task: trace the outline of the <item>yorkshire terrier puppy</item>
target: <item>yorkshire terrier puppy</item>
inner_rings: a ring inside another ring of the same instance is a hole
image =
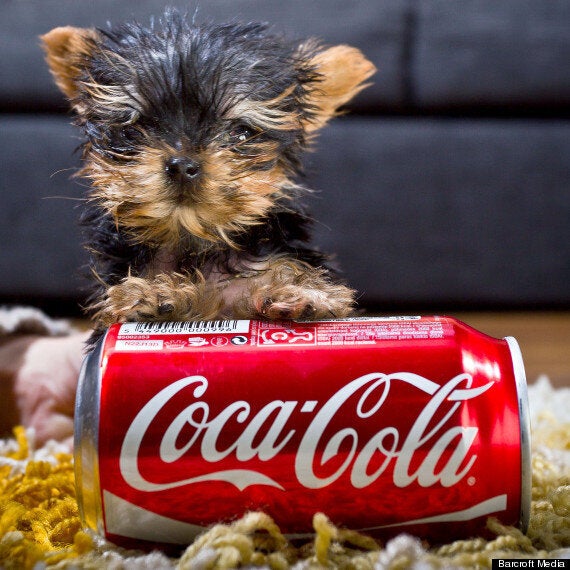
[[[293,180],[300,171],[300,158],[318,130],[337,114],[338,109],[364,88],[375,67],[356,49],[343,45],[325,48],[316,41],[291,42],[271,32],[265,24],[194,25],[172,9],[148,28],[133,22],[107,30],[58,27],[42,37],[49,66],[57,84],[67,97],[86,138],[83,148],[84,168],[79,172],[93,183],[84,215],[97,289],[88,307],[100,332],[114,322],[150,320],[187,320],[220,318],[313,319],[348,316],[354,308],[355,293],[339,281],[327,266],[327,258],[309,245],[311,220],[297,202],[304,189]]]

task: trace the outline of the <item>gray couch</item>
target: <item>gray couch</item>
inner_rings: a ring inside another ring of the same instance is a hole
[[[427,311],[506,308],[557,308],[570,306],[570,3],[553,0],[197,0],[169,3],[198,12],[198,19],[264,20],[298,37],[317,36],[329,43],[347,43],[360,47],[379,69],[373,84],[350,105],[350,114],[337,120],[321,133],[317,152],[307,156],[307,185],[319,191],[310,198],[311,208],[320,222],[316,227],[317,241],[324,249],[335,252],[347,280],[361,292],[362,306],[383,311]],[[134,17],[144,22],[162,11],[165,2],[153,0],[94,1],[28,0],[3,2],[0,23],[2,54],[0,61],[0,303],[34,303],[59,314],[75,314],[84,296],[82,270],[85,260],[77,220],[85,183],[70,178],[78,164],[78,134],[70,125],[71,118],[45,67],[37,36],[58,25],[104,26]]]

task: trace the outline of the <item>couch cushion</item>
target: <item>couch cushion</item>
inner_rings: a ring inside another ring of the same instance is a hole
[[[335,252],[348,280],[362,292],[364,302],[390,307],[392,303],[428,306],[505,306],[570,305],[570,201],[568,187],[570,176],[570,125],[566,122],[527,121],[523,122],[431,119],[418,120],[390,119],[373,121],[353,119],[339,121],[321,135],[320,150],[311,160],[312,185],[321,191],[311,200],[319,221],[316,225],[318,240],[325,249]]]
[[[28,117],[0,117],[2,168],[0,172],[0,244],[0,295],[25,298],[58,296],[79,298],[81,294],[79,273],[84,260],[77,223],[78,201],[82,194],[80,186],[69,179],[78,162],[72,153],[78,143],[75,132],[64,117]]]
[[[332,0],[325,2],[307,2],[303,0],[265,0],[259,3],[248,0],[209,0],[198,4],[195,15],[198,21],[213,19],[220,22],[231,20],[264,21],[271,23],[278,32],[287,32],[292,38],[318,37],[328,44],[345,43],[361,48],[380,70],[373,86],[361,94],[352,106],[361,109],[385,105],[398,105],[402,98],[402,58],[407,0],[396,0],[386,3],[381,2]],[[28,0],[24,2],[11,2],[1,8],[0,35],[3,39],[3,56],[0,60],[0,108],[23,110],[59,110],[66,108],[63,99],[54,86],[44,61],[38,36],[57,26],[65,25],[106,27],[109,20],[113,25],[133,18],[147,25],[152,15],[158,16],[163,12],[165,4],[159,0],[141,0],[136,3],[101,0],[97,2],[67,2],[48,0]],[[194,3],[179,0],[167,3],[183,10],[193,10]]]
[[[521,124],[505,121],[366,119],[342,118],[322,133],[317,151],[307,159],[307,185],[317,191],[308,199],[318,221],[315,225],[317,241],[324,250],[334,252],[347,280],[361,292],[365,303],[389,308],[395,305],[418,304],[433,307],[448,304],[464,307],[503,304],[513,306],[570,304],[570,233],[567,182],[570,178],[570,126],[564,122],[527,121]],[[1,183],[9,191],[0,193],[0,295],[58,295],[81,298],[81,269],[86,260],[77,225],[83,191],[80,181],[69,179],[79,159],[72,153],[79,140],[64,117],[24,118],[1,119],[0,126],[6,137],[0,140],[4,165]]]
[[[559,109],[569,105],[570,99],[570,3],[529,0],[504,1],[490,0],[468,0],[454,6],[447,0],[419,0],[411,75],[414,81],[414,93],[418,107],[479,107],[483,106],[522,107],[538,107],[553,106]]]

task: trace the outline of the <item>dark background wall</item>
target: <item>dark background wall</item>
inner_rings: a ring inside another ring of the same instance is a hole
[[[350,105],[350,114],[335,121],[321,134],[317,151],[307,156],[307,185],[318,191],[309,200],[317,219],[317,243],[335,253],[348,281],[362,293],[362,306],[390,312],[412,309],[430,312],[479,308],[559,308],[570,307],[570,3],[560,0],[317,0],[204,0],[200,2],[169,2],[197,14],[197,20],[266,20],[296,37],[317,36],[329,44],[346,43],[360,47],[379,69],[373,84]],[[86,263],[76,222],[84,195],[84,182],[70,178],[78,164],[78,139],[64,101],[49,77],[37,36],[58,25],[99,26],[134,18],[144,22],[161,12],[165,2],[143,1],[3,0],[0,27],[0,303],[21,302],[39,304],[55,314],[74,314],[84,295],[81,267]]]

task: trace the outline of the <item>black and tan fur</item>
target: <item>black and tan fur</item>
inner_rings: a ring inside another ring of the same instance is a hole
[[[315,41],[291,42],[273,33],[263,24],[192,25],[176,11],[170,11],[148,28],[132,22],[107,30],[58,27],[42,37],[51,70],[59,87],[67,97],[86,138],[81,174],[92,182],[84,218],[97,286],[89,308],[98,330],[119,321],[212,319],[217,317],[298,318],[346,317],[354,308],[354,292],[338,281],[327,266],[325,256],[310,246],[310,219],[298,203],[304,189],[295,182],[301,168],[301,156],[319,130],[363,87],[375,68],[358,50],[344,45],[326,48]]]

